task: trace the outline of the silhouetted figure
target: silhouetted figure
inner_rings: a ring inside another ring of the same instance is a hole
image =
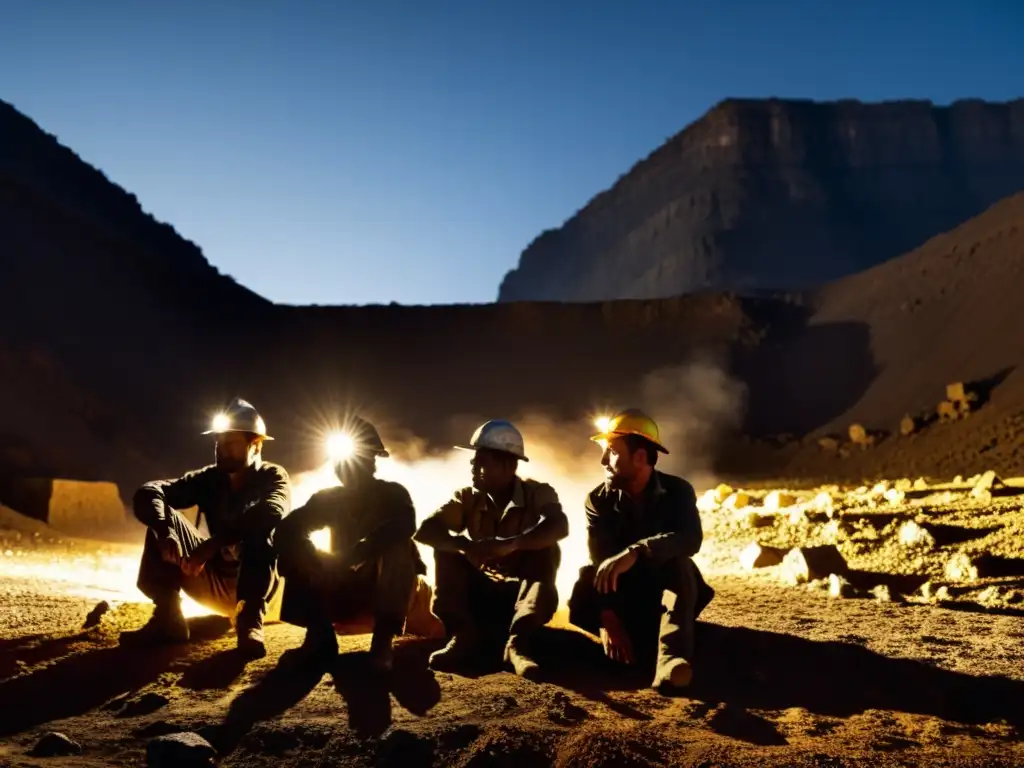
[[[363,419],[356,419],[347,434],[334,436],[332,450],[336,473],[343,486],[321,490],[293,512],[278,530],[282,572],[286,578],[281,620],[307,628],[302,652],[315,657],[332,657],[339,651],[333,622],[356,618],[367,612],[373,615],[373,634],[370,653],[372,666],[384,672],[393,667],[393,638],[403,632],[418,576],[426,571],[412,538],[416,528],[414,505],[405,486],[376,478],[376,458],[389,456],[376,429]],[[324,528],[330,529],[331,553],[317,551],[309,534]]]

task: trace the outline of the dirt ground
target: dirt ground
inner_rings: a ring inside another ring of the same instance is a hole
[[[198,732],[214,745],[224,766],[423,765],[692,766],[1024,765],[1024,618],[1019,487],[972,494],[972,483],[905,490],[910,481],[847,491],[825,488],[766,498],[764,491],[731,498],[731,489],[709,492],[701,501],[707,543],[699,560],[717,594],[699,622],[695,681],[684,695],[666,698],[644,687],[647,680],[609,670],[593,640],[566,627],[562,615],[546,631],[550,681],[531,684],[503,670],[473,678],[428,672],[425,658],[440,642],[403,638],[391,680],[369,677],[360,667],[368,636],[343,637],[341,658],[327,669],[303,667],[290,652],[301,643],[302,629],[280,624],[268,626],[268,658],[245,665],[236,659],[228,621],[215,617],[192,617],[193,643],[146,653],[117,647],[116,632],[142,623],[150,611],[130,592],[137,546],[64,541],[36,523],[22,526],[9,514],[0,525],[0,714],[0,766],[140,765],[153,737],[183,730]],[[783,556],[793,548],[834,544],[847,563],[831,578],[790,578],[794,561],[749,571],[737,556],[753,541]],[[73,757],[34,757],[30,750],[49,730],[66,734],[83,748]],[[93,628],[82,629],[88,612],[103,598],[114,606]]]

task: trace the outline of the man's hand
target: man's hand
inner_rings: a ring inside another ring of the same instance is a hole
[[[181,570],[188,577],[193,578],[199,575],[204,569],[206,564],[220,549],[220,544],[214,537],[201,543],[192,554],[181,561]]]
[[[176,566],[180,566],[182,558],[182,551],[181,546],[177,539],[171,536],[168,536],[159,540],[157,544],[158,549],[162,561]]]
[[[513,553],[518,547],[517,537],[501,538],[496,538],[473,540],[465,547],[464,552],[471,561],[478,562],[484,562],[501,559]]]
[[[602,627],[600,635],[605,654],[610,659],[626,664],[634,664],[635,658],[631,638],[616,614],[610,610],[603,610],[601,616]]]
[[[596,572],[594,584],[597,591],[603,595],[617,591],[617,583],[619,576],[628,571],[634,566],[638,558],[637,551],[628,549],[602,562]]]

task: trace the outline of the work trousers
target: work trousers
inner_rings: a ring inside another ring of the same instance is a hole
[[[435,550],[435,596],[433,611],[442,621],[450,635],[467,627],[492,632],[500,627],[504,636],[526,634],[546,624],[553,616],[558,605],[556,577],[560,561],[560,548],[555,546],[540,550],[523,550],[515,553],[508,569],[500,580],[493,579],[476,567],[462,554]]]
[[[276,568],[276,554],[273,543],[273,535],[244,539],[237,547],[237,560],[231,554],[219,553],[209,560],[197,576],[187,578],[179,566],[163,561],[158,550],[158,536],[154,528],[148,528],[138,578],[138,588],[157,605],[176,599],[182,591],[198,603],[221,615],[233,615],[239,602],[244,600],[244,606],[238,618],[248,626],[261,626],[267,612],[267,602],[275,597],[281,587]],[[171,528],[180,545],[183,557],[188,557],[206,540],[189,520],[178,511],[168,510]]]
[[[379,556],[361,563],[355,569],[336,574],[336,580],[319,590],[310,581],[309,558],[316,558],[326,568],[339,556],[317,551],[311,547],[286,546],[281,553],[281,569],[286,578],[281,617],[283,621],[308,628],[325,626],[358,619],[367,614],[373,615],[373,630],[375,634],[401,635],[404,630],[411,598],[417,582],[417,559],[413,541],[406,539],[391,545]]]
[[[597,564],[582,567],[569,602],[571,623],[594,634],[600,634],[602,610],[612,610],[620,620],[630,637],[636,657],[643,664],[654,660],[658,665],[670,658],[681,658],[693,662],[695,620],[714,595],[691,559],[687,557],[676,557],[660,565],[654,565],[641,559],[628,571],[618,577],[616,592],[608,595],[600,594],[594,586]],[[667,608],[663,600],[666,591],[672,593]]]

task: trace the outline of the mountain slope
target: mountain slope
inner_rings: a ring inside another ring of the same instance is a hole
[[[968,100],[940,108],[923,101],[868,103],[845,101],[826,103],[774,100],[725,100],[639,163],[558,229],[546,231],[523,251],[518,266],[505,276],[498,293],[499,301],[538,300],[583,301],[671,296],[701,290],[789,289],[813,285],[859,271],[910,250],[934,234],[956,226],[998,200],[1024,188],[1024,99],[1002,104]]]

